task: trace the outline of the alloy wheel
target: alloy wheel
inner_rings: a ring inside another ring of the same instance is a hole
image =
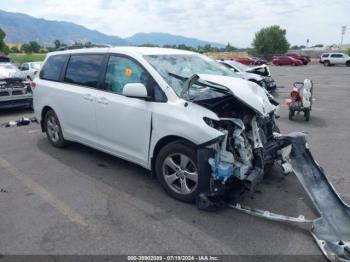
[[[57,143],[59,140],[59,135],[60,129],[56,119],[54,116],[50,115],[47,120],[47,128],[49,137],[52,142]]]
[[[164,179],[170,189],[179,194],[186,195],[190,194],[195,191],[198,185],[198,173],[197,168],[193,161],[187,156],[183,154],[179,153],[174,153],[165,158],[162,167],[162,171]]]

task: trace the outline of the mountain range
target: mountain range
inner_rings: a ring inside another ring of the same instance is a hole
[[[80,25],[74,23],[61,21],[54,21],[36,18],[25,14],[4,11],[0,9],[0,27],[6,34],[5,42],[13,44],[22,44],[31,41],[36,41],[42,45],[48,46],[52,46],[55,40],[59,40],[64,43],[68,44],[72,44],[76,42],[85,42],[89,41],[93,43],[101,43],[115,45],[135,45],[150,44],[162,46],[166,44],[173,45],[183,44],[194,47],[202,45],[210,44],[215,47],[224,47],[223,44],[205,41],[194,38],[190,38],[182,36],[156,32],[148,33],[139,33],[127,38],[122,38],[118,36],[104,34],[96,30],[92,30]]]

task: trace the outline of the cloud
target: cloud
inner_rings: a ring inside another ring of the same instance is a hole
[[[37,17],[54,20],[64,20],[80,24],[92,29],[95,29],[107,34],[125,37],[138,32],[165,32],[217,42],[225,43],[229,42],[233,45],[241,47],[250,46],[255,32],[263,27],[275,24],[280,25],[287,30],[287,36],[290,44],[304,44],[308,38],[311,44],[323,43],[328,44],[340,42],[340,29],[342,25],[350,26],[348,15],[350,8],[350,1],[346,0],[295,0],[205,0],[118,0],[113,1],[107,0],[41,0],[39,5],[35,0],[14,0],[0,3],[0,9],[21,12]],[[345,37],[344,42],[350,42],[349,31]]]

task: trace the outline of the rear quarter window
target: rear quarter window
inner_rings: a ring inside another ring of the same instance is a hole
[[[65,63],[68,56],[66,55],[55,55],[49,57],[43,66],[41,71],[40,74],[40,78],[43,79],[47,80],[58,81],[60,78],[61,73]]]
[[[84,86],[93,87],[97,87],[99,77],[101,69],[103,58],[104,56],[100,54],[91,54],[87,55],[72,55],[69,60],[67,67],[66,72],[64,79],[65,82]]]
[[[328,54],[323,54],[322,57],[328,57],[330,55]]]
[[[331,57],[334,58],[340,58],[344,56],[341,54],[332,54]]]

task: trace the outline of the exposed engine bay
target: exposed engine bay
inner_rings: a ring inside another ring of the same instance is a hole
[[[210,175],[202,183],[201,192],[197,199],[197,205],[199,209],[212,211],[224,206],[228,206],[236,210],[265,219],[288,223],[309,231],[324,254],[330,261],[350,261],[350,207],[341,199],[328,180],[322,169],[314,159],[308,147],[304,133],[292,133],[285,136],[280,134],[279,130],[275,123],[275,114],[274,110],[264,113],[264,109],[258,110],[241,99],[234,94],[211,82],[203,83],[198,82],[199,76],[188,80],[186,84],[206,85],[211,90],[196,89],[191,93],[189,89],[185,90],[192,101],[211,110],[218,116],[219,120],[204,118],[203,120],[211,127],[221,131],[222,136],[199,147],[197,155],[199,171]],[[276,163],[280,165],[285,175],[293,172],[308,194],[320,215],[318,219],[308,220],[304,216],[294,217],[286,216],[248,207],[244,207],[239,204],[240,195],[246,191],[253,191],[255,186],[263,179],[267,169]]]

